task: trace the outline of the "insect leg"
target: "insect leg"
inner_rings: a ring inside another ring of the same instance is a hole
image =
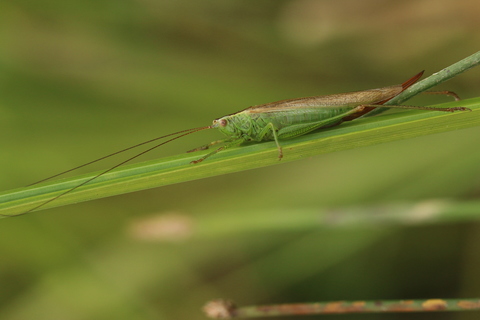
[[[258,136],[258,141],[262,141],[264,137],[265,136],[271,132],[273,136],[275,142],[277,146],[278,152],[278,160],[281,160],[283,157],[283,151],[281,146],[279,142],[278,134],[278,130],[275,128],[274,124],[270,122],[263,129]]]
[[[226,142],[226,140],[217,140],[205,145],[199,147],[188,151],[186,152],[189,153],[204,150],[206,150],[210,148],[213,145],[221,143]]]
[[[460,111],[472,111],[470,108],[462,107],[443,108],[435,107],[414,106],[405,105],[386,105],[381,107],[384,107],[389,108],[410,109],[422,110],[433,111],[451,112]],[[363,105],[360,107],[377,107],[380,105]]]
[[[236,145],[238,145],[245,141],[242,137],[238,139],[232,140],[223,140],[215,141],[207,145],[206,144],[207,148],[201,149],[202,147],[192,150],[191,151],[203,150],[208,149],[209,146],[220,143],[220,142],[224,142],[227,143],[223,146],[219,148],[214,151],[207,154],[201,158],[190,162],[191,164],[195,164],[199,163],[203,161],[207,158],[221,151]]]
[[[283,153],[282,148],[279,142],[278,131],[278,130],[274,125],[272,122],[269,123],[265,126],[255,139],[255,141],[263,141],[265,136],[272,132],[273,138],[277,146],[278,152],[278,158],[280,161],[283,157]],[[272,140],[269,138],[265,140]]]
[[[461,100],[459,96],[454,92],[450,91],[425,91],[421,93],[428,94],[446,95],[451,96],[457,101]]]

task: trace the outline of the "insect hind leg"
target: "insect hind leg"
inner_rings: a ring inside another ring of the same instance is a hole
[[[456,101],[460,101],[461,99],[455,92],[449,91],[424,91],[423,94],[430,94],[441,95],[445,95],[453,97],[455,100]]]
[[[384,107],[388,108],[407,109],[419,110],[434,111],[448,112],[463,111],[473,111],[469,108],[463,107],[455,107],[445,108],[435,107],[421,106],[401,105],[385,105]],[[361,105],[364,107],[374,107],[378,105],[376,105]]]

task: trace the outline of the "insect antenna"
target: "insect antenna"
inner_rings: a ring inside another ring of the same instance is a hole
[[[12,216],[10,217],[14,217],[26,214],[36,210],[79,188],[94,180],[119,167],[151,151],[161,146],[180,138],[193,133],[207,129],[211,129],[211,126],[205,126],[181,131],[159,137],[149,140],[110,154],[87,163],[68,170],[52,176],[29,185],[29,186],[37,184],[53,178],[80,168],[118,154],[157,140],[171,136],[178,135],[176,136],[156,145],[137,154],[127,159],[92,177],[74,187],[69,189],[62,193],[34,207],[23,213]]]
[[[210,126],[206,127],[202,127],[189,129],[154,138],[150,140],[134,145],[107,155],[89,162],[81,165],[59,173],[48,177],[30,184],[25,186],[27,187],[35,185],[41,183],[70,172],[81,168],[97,162],[113,156],[127,151],[149,143],[171,136],[180,134],[185,132],[189,132],[189,133],[182,135],[176,138],[184,136],[188,134],[210,128]],[[177,139],[168,140],[168,142]]]

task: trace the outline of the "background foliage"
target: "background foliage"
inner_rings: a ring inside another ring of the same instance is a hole
[[[286,227],[274,219],[290,218],[308,208],[336,212],[352,206],[365,208],[385,204],[450,199],[458,201],[476,200],[479,193],[478,127],[375,146],[328,154],[290,163],[68,206],[0,222],[0,319],[204,319],[199,309],[209,299],[223,297],[245,304],[347,299],[456,298],[478,296],[480,284],[476,275],[480,266],[479,223],[468,221],[433,225],[419,219],[409,224],[332,226],[338,216],[330,213],[331,225],[320,227],[293,222]],[[63,1],[8,0],[0,2],[0,146],[0,189],[19,187],[125,147],[170,132],[209,124],[212,119],[253,105],[288,98],[365,89],[400,83],[424,68],[429,75],[478,50],[479,7],[476,1],[406,2],[341,0],[333,2],[307,0],[250,2],[244,1]],[[144,159],[177,154],[219,138],[216,132],[203,132],[167,146]],[[438,88],[454,90],[463,98],[478,96],[479,70],[475,68]],[[474,319],[478,314],[410,315],[419,319]],[[418,105],[442,102],[445,98],[428,96],[413,99],[409,103]],[[114,161],[83,169],[84,173],[114,165]],[[399,319],[402,315],[381,315],[382,319]],[[262,221],[262,213],[272,221]]]

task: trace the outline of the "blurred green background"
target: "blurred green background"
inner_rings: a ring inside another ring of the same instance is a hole
[[[48,210],[0,222],[0,319],[205,319],[199,308],[211,298],[230,298],[242,305],[247,304],[362,299],[457,298],[479,296],[480,224],[469,221],[446,225],[330,228],[312,226],[278,230],[255,227],[221,232],[222,224],[254,212],[277,210],[293,214],[300,208],[338,208],[446,198],[460,200],[477,199],[480,191],[478,135],[480,128],[474,128],[319,156],[305,160]],[[174,131],[207,125],[216,118],[254,105],[289,98],[352,91],[401,83],[425,68],[427,76],[479,50],[480,7],[476,0],[409,1],[355,0],[319,1],[310,0],[224,1],[115,1],[3,0],[0,4],[0,190],[20,187],[128,146]],[[216,132],[204,132],[184,138],[146,156],[144,160],[177,154],[222,137]],[[458,76],[439,88],[453,90],[464,98],[479,96],[479,68]],[[478,313],[458,314],[368,315],[334,316],[343,319],[478,319]],[[219,230],[197,233],[195,227],[214,216]],[[413,98],[410,103],[420,105],[447,101],[442,96]],[[110,167],[124,158],[78,170],[81,174]]]

